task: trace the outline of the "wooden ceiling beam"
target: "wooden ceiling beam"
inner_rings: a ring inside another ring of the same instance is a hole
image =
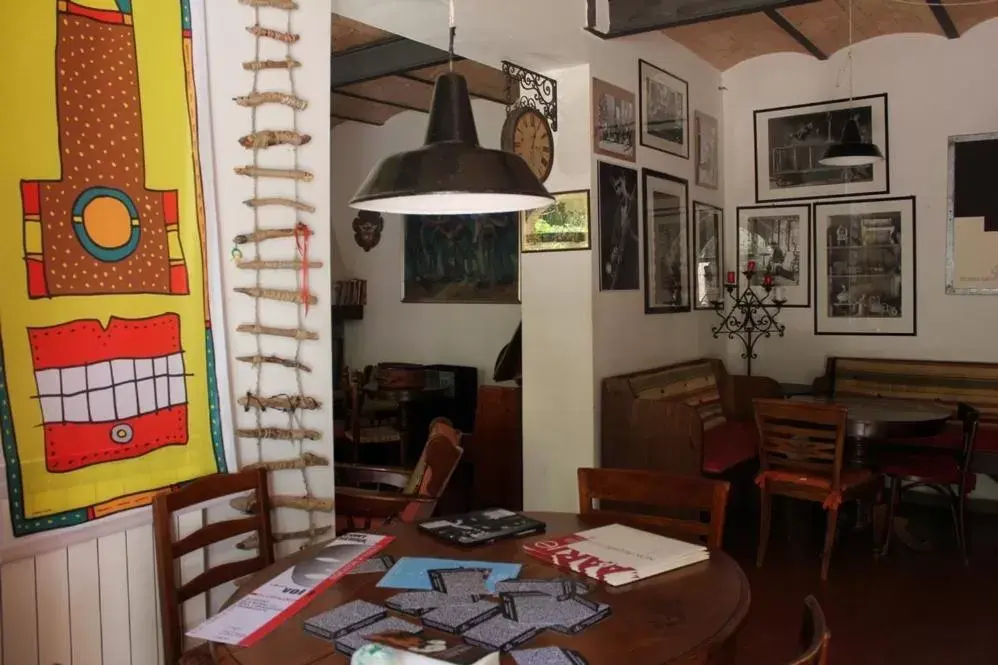
[[[764,14],[806,50],[820,60],[827,60],[829,56],[820,49],[805,35],[801,32],[776,9],[766,9]]]
[[[604,39],[612,39],[681,26],[810,3],[817,0],[587,0],[588,31]],[[609,28],[601,31],[596,24],[596,3],[606,3],[606,12],[609,18]]]
[[[364,95],[343,89],[337,89],[335,94],[343,95],[361,101],[368,103],[386,106],[401,110],[410,110],[424,113],[428,113],[429,107],[420,107],[399,102],[388,99],[381,99]]]
[[[946,8],[941,0],[926,0],[933,15],[946,37],[950,39],[955,39],[961,36]]]
[[[506,100],[500,97],[485,91],[477,89],[469,82],[469,94],[473,97],[489,101],[500,104],[506,105]],[[435,85],[435,77],[431,77],[417,72],[405,72],[398,75],[406,79],[424,84],[431,88]]]
[[[373,126],[383,126],[384,122],[378,122],[363,118],[349,116],[338,113],[332,113],[331,118],[341,121],[346,122],[352,121]]]
[[[357,47],[331,56],[331,88],[334,90],[341,87],[408,71],[447,63],[450,59],[448,52],[426,44],[401,37]]]

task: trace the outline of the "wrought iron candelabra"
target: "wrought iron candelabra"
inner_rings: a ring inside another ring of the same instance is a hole
[[[730,309],[725,313],[723,300],[711,300],[711,305],[721,319],[721,323],[711,328],[714,339],[726,334],[729,339],[739,339],[744,347],[741,357],[746,360],[746,374],[752,376],[752,362],[757,356],[755,346],[760,338],[768,338],[775,334],[780,337],[784,336],[785,326],[780,324],[776,320],[787,299],[775,297],[772,278],[767,275],[762,286],[764,293],[761,297],[751,284],[756,271],[751,265],[743,274],[747,282],[745,288],[739,292],[733,273],[729,273],[725,291],[732,301]]]

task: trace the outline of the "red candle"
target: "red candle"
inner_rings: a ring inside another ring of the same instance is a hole
[[[755,272],[756,268],[756,262],[754,261],[748,261],[746,268],[747,272]]]
[[[771,286],[773,282],[773,278],[772,275],[768,274],[764,276],[763,282],[765,286]]]
[[[735,272],[733,271],[728,271],[727,274],[726,279],[726,283],[730,284],[734,284],[736,280],[735,279]]]

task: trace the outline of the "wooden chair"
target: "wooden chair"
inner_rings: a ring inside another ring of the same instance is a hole
[[[428,441],[415,467],[411,469],[396,467],[381,467],[353,464],[335,464],[337,533],[375,528],[392,521],[414,522],[431,516],[438,500],[443,493],[462,455],[461,434],[447,420],[438,418],[430,424]]]
[[[778,495],[821,503],[828,515],[820,579],[826,580],[835,539],[839,508],[843,502],[868,496],[878,497],[882,488],[882,476],[868,469],[843,468],[847,408],[838,405],[767,399],[755,399],[755,417],[760,439],[760,471],[756,478],[761,494],[760,532],[756,565],[761,566],[765,556],[770,530],[772,495]]]
[[[196,480],[176,490],[158,494],[153,501],[153,520],[164,654],[166,665],[210,665],[214,662],[205,644],[184,654],[181,610],[182,603],[222,584],[264,569],[274,562],[273,543],[270,520],[269,499],[266,470],[260,469],[232,474],[217,474]],[[255,491],[260,509],[253,515],[207,525],[175,542],[173,534],[174,513],[198,504],[247,491]],[[247,532],[255,532],[260,546],[253,558],[222,564],[207,570],[186,583],[179,585],[176,570],[176,560],[189,553]]]
[[[404,438],[402,434],[393,424],[389,424],[382,421],[373,420],[372,414],[365,411],[366,398],[364,394],[364,373],[360,371],[350,373],[347,385],[347,395],[350,406],[348,414],[348,423],[343,435],[350,443],[352,447],[352,461],[358,462],[360,448],[366,445],[379,444],[394,444],[398,446],[400,464],[405,464],[405,453]]]
[[[965,518],[967,496],[976,487],[976,476],[971,469],[981,413],[976,408],[964,403],[958,403],[957,410],[958,424],[950,427],[941,435],[932,438],[930,443],[913,452],[894,452],[881,456],[878,462],[879,469],[891,479],[891,489],[881,555],[888,554],[897,506],[904,492],[919,486],[930,488],[949,500],[957,543],[964,565],[969,565]]]
[[[812,596],[808,596],[805,600],[804,616],[800,636],[801,653],[793,660],[788,665],[827,665],[829,645],[831,634],[827,627],[824,613],[817,600]]]
[[[710,549],[721,549],[729,488],[729,482],[697,477],[679,476],[655,471],[596,468],[579,468],[578,473],[578,484],[580,513],[584,516],[659,530],[686,540],[705,541]],[[593,500],[618,504],[611,508],[596,508]],[[688,518],[662,515],[663,512],[676,512],[696,515]],[[709,513],[709,520],[706,524],[698,518],[704,513]]]

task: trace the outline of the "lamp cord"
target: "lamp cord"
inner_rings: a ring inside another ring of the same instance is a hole
[[[853,84],[853,4],[853,0],[849,0],[848,24],[849,22],[848,35],[849,46],[848,55],[849,79],[849,92],[850,108],[852,105],[854,91]]]
[[[449,70],[453,73],[454,55],[454,48],[456,33],[455,6],[454,0],[449,0]]]

